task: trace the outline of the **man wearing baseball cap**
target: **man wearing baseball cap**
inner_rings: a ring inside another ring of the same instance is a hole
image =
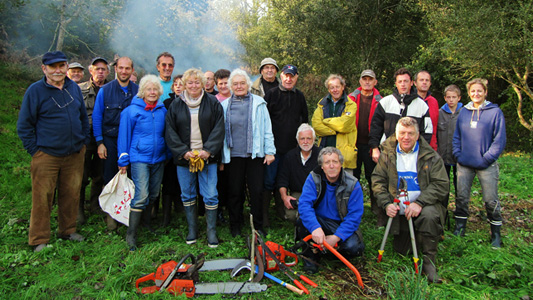
[[[68,77],[76,83],[81,83],[79,82],[83,79],[84,73],[84,68],[81,64],[77,62],[74,62],[69,64],[69,69],[67,73],[67,77]]]
[[[66,76],[68,69],[67,57],[62,51],[46,52],[42,58],[42,69],[44,77],[30,86],[25,93],[21,107],[17,124],[17,131],[25,149],[32,157],[31,167],[32,191],[32,206],[29,233],[29,245],[35,247],[33,251],[38,252],[44,249],[51,240],[50,217],[55,189],[57,185],[58,221],[58,237],[65,239],[77,241],[83,241],[84,237],[76,232],[76,220],[78,208],[79,194],[83,173],[83,165],[85,146],[89,141],[89,124],[81,91],[77,84]]]
[[[375,87],[378,81],[373,70],[369,69],[362,71],[359,80],[360,86],[354,91],[348,97],[357,104],[356,120],[357,134],[357,141],[356,145],[358,152],[357,166],[354,170],[353,175],[360,181],[361,169],[364,164],[365,176],[370,190],[371,208],[372,212],[377,216],[377,227],[384,226],[387,220],[387,217],[382,209],[378,207],[373,193],[371,188],[372,186],[371,176],[376,164],[372,159],[369,145],[368,145],[371,120],[381,98],[379,92]]]
[[[263,202],[263,223],[269,226],[268,214],[268,210],[273,190],[277,210],[279,217],[284,215],[284,205],[278,187],[276,187],[276,180],[279,166],[283,163],[283,159],[286,153],[298,145],[297,140],[295,139],[299,126],[303,123],[308,123],[308,110],[306,100],[304,94],[295,87],[298,79],[298,70],[296,66],[289,64],[283,67],[280,74],[281,82],[278,86],[267,91],[264,98],[267,103],[267,107],[269,111],[276,150],[275,161],[265,168]]]
[[[252,85],[251,89],[251,93],[264,97],[267,91],[273,88],[278,87],[279,83],[278,78],[277,80],[276,75],[279,70],[279,68],[275,60],[269,57],[262,60],[259,71],[260,71],[261,75],[258,79],[256,79]]]

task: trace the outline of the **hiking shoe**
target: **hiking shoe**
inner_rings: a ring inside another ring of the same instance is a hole
[[[68,240],[72,241],[76,241],[80,242],[85,240],[85,237],[77,233],[72,233],[72,234],[64,236],[60,236],[59,238]]]
[[[46,244],[40,244],[36,246],[35,245],[34,252],[37,253],[41,251],[49,245]]]
[[[304,270],[307,274],[312,275],[317,273],[318,271],[318,266],[314,264],[308,263],[310,264],[304,264]]]

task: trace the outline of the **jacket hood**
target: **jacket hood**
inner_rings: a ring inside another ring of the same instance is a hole
[[[498,108],[498,105],[491,102],[487,100],[485,100],[483,104],[479,107],[479,110],[487,110],[491,109]],[[465,107],[466,109],[471,110],[477,110],[474,106],[472,101],[470,101]]]
[[[417,93],[416,87],[413,85],[410,90],[409,94],[406,94],[403,99],[404,102],[407,107],[414,99],[419,98],[418,94]],[[402,98],[398,91],[399,90],[395,87],[394,86],[393,92],[393,96],[397,99],[398,103],[401,103],[401,98]]]
[[[447,103],[446,103],[440,108],[443,110],[448,113],[452,114],[452,112]],[[463,106],[464,105],[460,102],[458,102],[456,110],[456,112],[462,108]]]

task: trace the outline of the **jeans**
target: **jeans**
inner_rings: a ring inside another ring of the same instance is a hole
[[[482,190],[482,198],[484,202],[487,213],[487,218],[492,225],[502,225],[501,207],[498,195],[499,167],[498,163],[496,162],[485,169],[480,170],[467,167],[458,163],[457,166],[457,190],[456,209],[455,214],[456,218],[467,219],[469,215],[469,204],[473,179],[477,174]]]
[[[131,204],[131,208],[143,210],[148,206],[150,199],[158,198],[164,169],[164,162],[156,164],[138,163],[131,163],[131,171],[132,179],[135,185],[135,194]]]
[[[347,258],[350,258],[362,255],[364,251],[365,247],[362,237],[359,233],[359,229],[344,241],[339,241],[337,251],[341,254]],[[334,234],[341,223],[341,221],[337,221],[316,216],[319,223],[326,236]],[[303,224],[300,218],[297,223],[297,238],[300,240],[304,238],[311,233],[307,230]],[[313,257],[313,255],[308,251],[303,254],[308,257]]]
[[[269,165],[265,165],[264,178],[264,189],[268,191],[273,191],[275,188],[276,181],[278,170],[279,165],[281,164],[284,158],[285,154],[275,154],[275,160]]]
[[[63,157],[58,157],[47,154],[39,150],[33,155],[31,163],[32,199],[32,203],[29,234],[29,245],[33,246],[48,243],[51,235],[50,222],[54,192],[57,185],[58,227],[58,236],[68,236],[76,231],[76,221],[79,203],[80,190],[83,174],[83,167],[85,151],[85,146],[79,152]]]
[[[218,208],[217,174],[217,163],[211,163],[205,165],[203,170],[196,173],[191,173],[188,167],[181,166],[177,166],[177,175],[179,179],[179,183],[181,190],[181,195],[184,206],[196,205],[197,189],[197,177],[200,193],[203,197],[206,209],[213,210]]]

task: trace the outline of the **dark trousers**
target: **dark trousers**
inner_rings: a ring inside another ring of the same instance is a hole
[[[85,202],[85,191],[87,186],[91,183],[91,190],[89,202],[91,206],[91,211],[100,206],[98,198],[102,191],[103,185],[102,161],[99,157],[97,150],[97,145],[93,135],[89,144],[87,145],[85,154],[84,169],[82,182],[80,194],[80,205]]]
[[[367,181],[370,194],[371,206],[371,211],[378,217],[378,225],[385,225],[383,224],[379,224],[381,222],[385,222],[387,218],[381,207],[377,204],[377,200],[374,196],[372,189],[372,181],[371,176],[376,164],[372,159],[370,146],[367,144],[357,144],[358,151],[357,162],[357,166],[355,170],[354,168],[353,175],[360,181],[361,173],[361,169],[364,164],[365,177]]]
[[[107,158],[102,160],[103,162],[103,181],[105,186],[118,172],[118,162],[117,141],[117,137],[110,137],[103,135],[103,143],[107,150]]]
[[[347,258],[350,258],[360,256],[363,254],[365,247],[362,237],[359,233],[358,230],[345,240],[339,242],[337,250],[339,253]],[[318,217],[317,215],[317,219],[320,225],[326,236],[334,234],[342,222],[329,219]],[[311,233],[307,230],[303,224],[300,218],[297,223],[297,238],[301,240]],[[305,256],[313,258],[313,257],[318,258],[310,252],[310,249],[304,252]]]
[[[454,165],[445,165],[447,175],[450,180],[450,171],[453,172],[453,181],[454,189],[456,197],[457,197],[457,167]],[[446,208],[449,201],[449,194],[448,197],[446,204]]]
[[[249,190],[250,197],[251,213],[253,216],[254,226],[256,230],[263,230],[262,209],[262,200],[261,193],[263,192],[264,168],[263,162],[264,158],[244,158],[232,157],[230,163],[225,165],[225,169],[226,175],[229,179],[228,194],[228,201],[227,205],[230,219],[230,225],[232,228],[239,227],[244,223],[243,216],[243,204],[242,192],[246,184]]]

